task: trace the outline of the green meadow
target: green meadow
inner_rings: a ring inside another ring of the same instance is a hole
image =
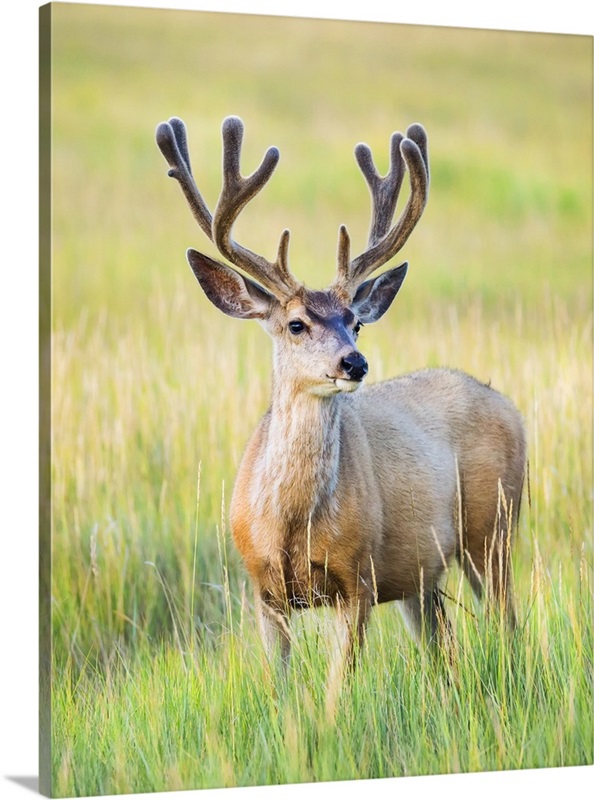
[[[592,677],[592,38],[56,4],[52,13],[52,281],[52,793],[65,796],[585,764],[593,762]],[[269,668],[258,639],[250,586],[225,521],[235,473],[248,437],[267,406],[270,388],[270,343],[257,323],[227,319],[207,301],[186,264],[184,251],[191,245],[213,255],[154,141],[155,125],[175,114],[187,123],[194,175],[211,209],[220,191],[220,121],[229,114],[241,115],[247,127],[241,166],[245,175],[255,169],[268,145],[278,145],[282,159],[268,186],[244,211],[235,229],[237,240],[271,258],[283,227],[291,227],[291,269],[311,286],[325,287],[334,275],[338,226],[347,223],[357,253],[364,249],[369,218],[369,194],[353,157],[353,145],[365,139],[385,172],[390,133],[418,120],[428,131],[432,178],[429,205],[401,256],[411,262],[405,284],[389,313],[359,338],[374,381],[430,365],[464,369],[512,397],[524,416],[529,438],[530,480],[514,550],[514,580],[520,625],[512,637],[474,601],[454,567],[443,589],[458,641],[452,661],[432,660],[409,639],[395,605],[375,608],[359,668],[342,693],[334,721],[324,714],[324,686],[333,636],[333,613],[307,613],[294,619],[295,657],[284,682]]]

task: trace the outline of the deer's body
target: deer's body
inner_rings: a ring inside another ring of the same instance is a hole
[[[259,281],[192,249],[187,252],[189,263],[208,298],[228,316],[257,319],[274,339],[273,388],[271,405],[248,444],[235,485],[231,513],[233,536],[254,584],[263,635],[268,645],[279,643],[286,659],[290,648],[289,616],[294,609],[332,603],[342,610],[346,623],[345,663],[351,661],[357,639],[361,640],[372,604],[399,599],[410,627],[419,636],[425,629],[434,642],[447,618],[437,587],[448,562],[457,556],[474,590],[502,600],[511,624],[515,620],[510,588],[509,553],[512,532],[518,517],[526,459],[523,423],[512,403],[493,389],[460,372],[445,369],[427,370],[363,388],[368,363],[356,347],[360,326],[377,321],[388,309],[406,276],[406,262],[368,280],[368,276],[399,252],[423,212],[429,185],[427,139],[420,124],[392,136],[390,170],[384,178],[377,175],[368,146],[359,144],[354,152],[372,194],[373,210],[367,251],[351,260],[347,228],[340,229],[337,278],[329,289],[317,292],[301,285],[288,270],[288,230],[282,234],[276,261],[272,263],[235,242],[230,233],[238,213],[270,178],[279,154],[271,147],[259,168],[246,179],[238,172],[243,123],[230,117],[223,124],[223,191],[213,215],[209,211],[192,178],[184,124],[175,117],[157,128],[157,140],[201,227],[226,258]],[[411,195],[395,226],[391,224],[406,167],[410,174]]]
[[[490,549],[499,512],[507,526],[505,509],[500,508],[499,481],[515,521],[518,515],[525,462],[523,423],[515,407],[499,393],[461,372],[434,368],[362,388],[359,392],[323,398],[307,396],[284,404],[276,397],[248,444],[237,476],[231,510],[232,531],[238,548],[261,597],[278,609],[336,603],[336,596],[359,600],[359,614],[370,604],[417,597],[434,589],[454,554],[479,576],[486,573],[485,542]]]

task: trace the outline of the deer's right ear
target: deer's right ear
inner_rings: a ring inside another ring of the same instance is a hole
[[[219,310],[230,316],[243,319],[264,319],[269,316],[274,304],[278,303],[275,297],[262,287],[229,267],[193,249],[188,249],[187,254],[188,261],[203,290],[208,298]]]

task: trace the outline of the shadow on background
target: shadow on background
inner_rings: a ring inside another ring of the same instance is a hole
[[[37,775],[19,776],[14,776],[6,775],[6,779],[18,784],[31,791],[39,795],[39,778]]]

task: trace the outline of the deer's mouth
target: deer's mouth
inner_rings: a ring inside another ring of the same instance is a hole
[[[332,376],[327,374],[326,376],[329,381],[335,386],[338,391],[353,392],[357,390],[363,383],[363,378],[357,379],[347,378],[340,376]]]

